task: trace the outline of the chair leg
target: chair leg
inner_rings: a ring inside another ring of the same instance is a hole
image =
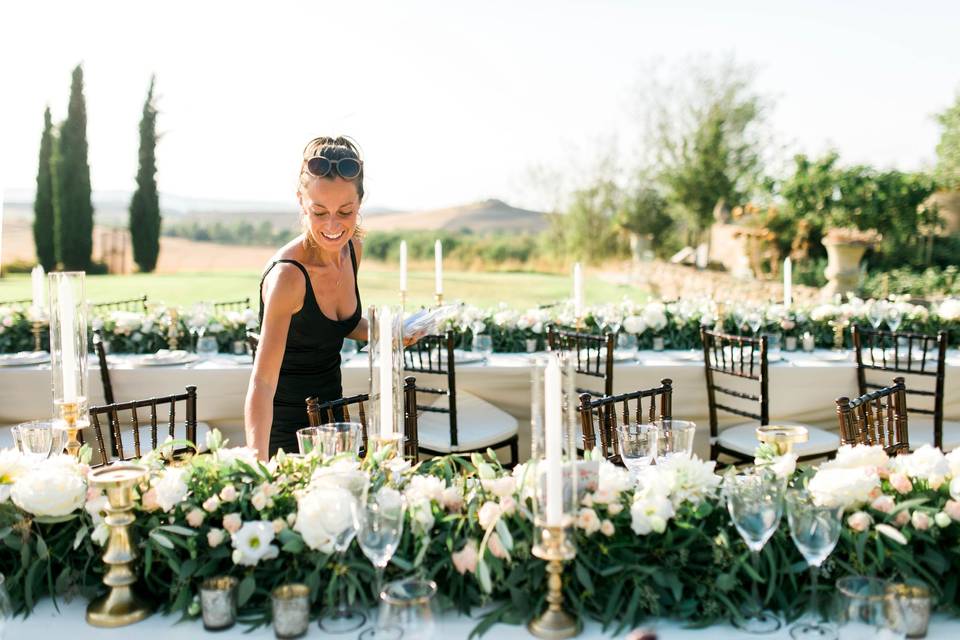
[[[511,459],[510,464],[508,468],[513,469],[519,462],[518,437],[514,437],[510,443]]]

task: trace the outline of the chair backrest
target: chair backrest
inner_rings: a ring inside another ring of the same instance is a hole
[[[614,334],[608,333],[601,335],[589,334],[560,330],[550,325],[547,330],[547,345],[549,350],[566,354],[576,358],[576,373],[602,379],[602,392],[585,388],[576,387],[577,393],[588,393],[596,398],[613,395]]]
[[[115,400],[106,354],[107,356],[101,329],[93,330],[93,343],[98,360],[101,380],[102,382],[105,404],[113,404]]]
[[[447,376],[447,388],[416,386],[416,392],[438,396],[446,396],[448,400],[447,407],[423,404],[417,406],[418,411],[425,412],[445,413],[449,415],[450,435],[450,442],[452,446],[458,445],[458,432],[456,390],[455,359],[454,352],[455,336],[452,330],[440,335],[429,335],[422,338],[415,344],[405,347],[403,355],[405,371],[426,374]]]
[[[369,400],[369,394],[360,394],[349,397],[320,403],[316,397],[307,398],[306,402],[309,426],[315,426],[340,421],[351,421],[351,406],[355,409],[358,421],[362,426],[362,440],[361,447],[362,453],[367,450],[368,434],[367,404]],[[414,461],[418,461],[418,431],[415,377],[407,376],[404,381],[404,455]]]
[[[709,331],[701,327],[701,339],[703,347],[710,423],[711,439],[718,436],[718,410],[758,421],[760,425],[767,425],[769,420],[768,368],[767,351],[767,337],[752,338]],[[757,394],[733,389],[717,383],[718,379],[725,380],[722,376],[756,381]],[[741,400],[757,403],[758,413],[717,401],[717,393]]]
[[[120,311],[143,312],[147,312],[147,295],[137,298],[98,303],[90,303],[90,307],[94,310],[99,311]]]
[[[32,304],[33,300],[32,299],[8,300],[0,301],[0,306],[11,306],[28,305]]]
[[[905,383],[903,377],[896,377],[891,386],[877,389],[852,400],[846,397],[840,397],[836,401],[842,444],[852,444],[879,445],[884,447],[889,455],[909,452],[909,442]]]
[[[248,297],[244,299],[225,301],[214,302],[212,306],[215,313],[220,313],[228,311],[243,311],[250,308],[250,298]]]
[[[102,464],[115,460],[127,460],[139,457],[158,446],[158,432],[161,421],[166,423],[168,435],[178,439],[185,439],[196,445],[197,422],[196,418],[197,388],[191,385],[186,387],[185,393],[150,398],[127,402],[114,403],[90,407],[90,418]],[[121,433],[125,430],[120,417],[128,411],[131,419],[127,426],[132,427],[133,451],[126,451]],[[175,434],[175,428],[178,424],[176,406],[178,402],[184,402],[183,434]],[[115,448],[111,447],[108,456],[108,443],[104,438],[100,417],[104,417],[110,430]],[[148,425],[150,429],[150,448],[146,449],[141,445],[140,428]],[[149,420],[144,426],[140,423],[139,409],[149,409]],[[164,406],[168,406],[165,420],[159,412]]]
[[[259,343],[260,337],[260,333],[248,330],[245,335],[247,346],[251,353],[251,357],[255,359]]]
[[[917,388],[911,377],[911,388],[906,390],[906,394],[932,399],[932,408],[907,406],[908,413],[933,415],[934,446],[942,449],[943,411],[946,365],[947,331],[940,331],[936,336],[904,332],[885,332],[854,326],[852,332],[856,357],[859,394],[863,395],[872,389],[885,388],[883,384],[877,384],[870,374],[875,371],[933,378],[932,384],[925,388]]]
[[[581,394],[579,411],[583,438],[582,447],[586,451],[599,447],[606,458],[616,462],[620,462],[617,431],[618,425],[643,424],[659,419],[668,420],[672,418],[672,379],[662,379],[659,387],[635,391],[630,393],[594,398],[588,393]],[[646,410],[644,408],[644,399],[648,399]],[[599,434],[599,444],[596,442]]]

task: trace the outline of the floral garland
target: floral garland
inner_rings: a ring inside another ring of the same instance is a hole
[[[758,320],[757,331],[795,337],[810,333],[818,346],[826,348],[834,345],[834,325],[837,321],[870,326],[870,310],[879,304],[895,310],[901,318],[899,330],[930,334],[946,329],[951,345],[960,346],[960,299],[948,299],[932,310],[903,298],[884,301],[851,299],[846,303],[788,307],[778,304],[750,307],[719,304],[711,299],[687,299],[666,303],[658,301],[639,303],[626,299],[618,303],[586,307],[582,330],[595,333],[618,329],[622,336],[634,336],[639,349],[652,349],[656,338],[662,339],[666,349],[695,349],[700,347],[700,327],[721,327],[729,333],[749,333],[748,319],[752,313]],[[90,327],[101,331],[112,353],[153,353],[168,346],[172,333],[180,346],[189,346],[199,331],[216,336],[221,352],[232,352],[244,340],[246,330],[258,328],[258,316],[252,309],[214,313],[202,308],[189,312],[180,309],[174,317],[169,307],[155,306],[147,312],[112,311],[93,316]],[[491,335],[494,352],[520,352],[545,349],[546,327],[551,324],[572,329],[577,325],[573,305],[568,302],[521,311],[502,305],[492,310],[460,304],[441,327],[457,332],[459,347],[470,351],[475,334]],[[28,309],[0,306],[0,353],[30,350],[34,343]],[[848,330],[845,339],[850,347]]]
[[[481,634],[496,622],[523,623],[545,604],[545,564],[531,555],[533,475],[526,464],[507,472],[488,456],[434,458],[416,466],[381,452],[362,461],[346,455],[328,461],[279,455],[266,464],[257,461],[251,449],[224,447],[218,432],[211,433],[207,451],[173,467],[163,461],[177,441],[143,458],[151,476],[140,487],[135,526],[142,562],[139,570],[142,586],[165,613],[199,616],[198,585],[206,577],[227,574],[237,577],[241,621],[255,626],[269,621],[269,590],[283,582],[305,582],[315,605],[332,603],[342,582],[353,598],[372,604],[373,568],[353,544],[342,561],[333,554],[330,533],[342,525],[325,505],[335,498],[319,479],[337,470],[363,468],[375,487],[390,486],[404,494],[408,508],[403,539],[388,569],[388,578],[417,573],[437,581],[441,606],[465,612],[490,604],[476,631]],[[713,463],[680,455],[633,477],[625,470],[599,459],[594,486],[582,493],[574,527],[578,555],[564,573],[566,602],[578,615],[597,619],[618,632],[639,625],[648,616],[665,616],[703,625],[732,616],[756,582],[767,605],[791,617],[796,616],[807,585],[805,565],[790,539],[785,519],[764,550],[759,574],[750,567],[748,551],[727,517]],[[795,471],[795,457],[775,457],[761,446],[757,462],[799,486],[805,483],[817,502],[845,507],[847,513],[840,543],[822,571],[833,578],[850,573],[923,581],[931,587],[942,609],[957,613],[960,558],[960,451],[945,455],[927,445],[913,454],[891,459],[878,447],[844,447],[835,459],[815,469]],[[30,466],[16,451],[0,451],[0,564],[16,612],[27,614],[41,597],[79,594],[89,598],[101,589],[105,496],[87,487],[88,466],[61,455]]]

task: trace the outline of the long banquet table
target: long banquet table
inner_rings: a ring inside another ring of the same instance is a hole
[[[170,640],[191,639],[207,635],[199,621],[176,624],[180,616],[165,616],[155,615],[135,625],[113,629],[94,628],[85,623],[84,616],[86,603],[78,598],[68,603],[59,602],[59,614],[50,600],[41,601],[30,617],[17,619],[8,625],[7,637],[11,640],[22,638],[55,638],[68,637],[72,640],[111,638],[123,639],[135,637],[139,640]],[[653,629],[660,640],[731,640],[758,636],[743,633],[729,625],[716,625],[701,629],[687,629],[679,622],[667,620],[651,620],[645,628]],[[435,637],[451,640],[466,640],[478,621],[468,617],[449,613],[438,616]],[[932,639],[960,637],[960,620],[938,614],[933,617],[927,636]],[[253,640],[275,638],[269,625],[248,633],[245,626],[237,625],[228,630],[208,635],[212,638],[236,640],[248,639]],[[532,638],[524,626],[497,624],[484,637],[499,640],[516,640]],[[304,638],[332,638],[351,639],[359,636],[359,631],[335,635],[322,632],[314,621]],[[588,622],[579,638],[587,640],[613,637],[611,632],[604,633],[599,623]],[[786,626],[776,633],[762,636],[774,640],[786,640],[791,637]]]
[[[249,356],[220,355],[182,366],[134,366],[135,356],[111,355],[111,377],[115,396],[119,401],[180,392],[188,383],[198,386],[198,419],[220,428],[236,445],[243,441],[243,405],[252,364]],[[819,350],[812,353],[783,353],[783,359],[770,365],[770,414],[772,422],[796,422],[836,428],[835,399],[840,395],[856,395],[856,366],[850,357],[839,361],[832,352]],[[640,352],[635,360],[615,363],[614,390],[619,393],[657,385],[662,378],[672,378],[674,389],[674,417],[696,421],[699,429],[695,449],[702,456],[708,452],[708,409],[702,359],[697,352]],[[457,365],[457,389],[472,392],[516,417],[520,426],[521,457],[528,455],[529,443],[531,355],[527,354],[493,354],[485,362]],[[0,426],[49,416],[51,405],[49,365],[0,368]],[[947,358],[945,418],[960,421],[960,352],[953,348]],[[344,395],[359,393],[367,390],[368,368],[365,354],[353,354],[342,368]],[[103,394],[95,358],[90,360],[91,404],[103,403]],[[584,378],[582,384],[600,383],[598,379]],[[915,382],[908,378],[908,388]],[[430,384],[440,381],[421,381]]]

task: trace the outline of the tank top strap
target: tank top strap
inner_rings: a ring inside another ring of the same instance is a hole
[[[279,263],[286,263],[294,265],[300,270],[304,277],[306,290],[305,297],[305,304],[308,297],[313,297],[313,291],[311,281],[307,271],[303,265],[296,260],[288,259],[281,259],[272,261],[261,277],[260,286],[259,324],[262,328],[262,324],[264,309],[264,304],[262,290],[262,286],[265,279],[275,265]],[[352,255],[352,246],[351,248],[351,257]]]

